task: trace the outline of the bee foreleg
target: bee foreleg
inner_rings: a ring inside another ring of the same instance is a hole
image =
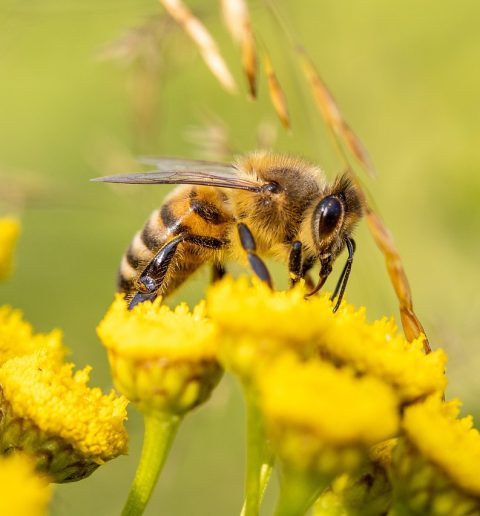
[[[256,253],[256,246],[254,238],[250,230],[247,225],[243,223],[239,223],[237,226],[239,236],[242,247],[247,252],[247,256],[250,266],[257,277],[264,282],[271,288],[273,288],[271,278],[268,269],[263,261]]]
[[[289,260],[288,264],[289,270],[290,288],[293,288],[297,282],[301,279],[302,275],[302,244],[299,240],[292,243],[292,244],[289,256]]]
[[[309,272],[315,264],[315,263],[317,259],[315,256],[313,256],[306,258],[303,262],[301,275],[305,280],[305,284],[308,289],[311,290],[315,287],[315,285],[314,281],[309,273]]]
[[[351,238],[347,238],[345,241],[349,256],[348,257],[330,300],[334,301],[338,294],[337,301],[333,310],[335,313],[338,309],[342,300],[352,267],[353,259],[356,247],[355,241]]]
[[[330,255],[325,258],[321,260],[321,265],[318,282],[314,289],[305,296],[309,297],[315,294],[322,288],[326,281],[332,270],[332,258]]]
[[[134,296],[129,305],[130,310],[136,305],[147,300],[153,301],[157,296],[157,292],[164,280],[170,263],[179,243],[187,239],[186,235],[181,234],[164,245],[147,266],[137,281],[140,290]]]

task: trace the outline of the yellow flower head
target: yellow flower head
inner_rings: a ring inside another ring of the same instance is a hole
[[[143,412],[160,411],[183,414],[207,399],[221,376],[221,370],[216,360],[216,330],[214,325],[204,317],[204,303],[200,304],[191,313],[185,304],[181,304],[173,310],[161,304],[161,299],[140,304],[130,311],[122,297],[118,296],[97,328],[98,334],[107,349],[115,384],[119,390]]]
[[[47,508],[51,495],[51,489],[46,479],[35,473],[35,466],[31,459],[26,456],[19,454],[14,454],[6,458],[0,458],[0,514],[5,516],[9,515],[14,516],[43,516],[47,514]]]
[[[10,359],[0,367],[0,406],[5,416],[0,421],[0,453],[16,449],[24,450],[38,459],[37,467],[47,473],[57,482],[77,480],[86,476],[104,462],[126,452],[127,434],[122,422],[126,419],[127,400],[112,393],[104,396],[100,389],[87,387],[90,367],[72,374],[73,364],[52,364],[50,353],[39,351],[28,355]]]
[[[473,427],[473,418],[469,416],[459,419],[460,401],[456,400],[446,403],[436,397],[432,397],[421,404],[417,404],[407,408],[403,422],[403,426],[409,439],[425,458],[436,464],[440,469],[448,474],[456,484],[467,491],[480,497],[480,432]]]
[[[11,272],[12,269],[14,248],[20,231],[20,223],[15,217],[2,217],[0,220],[0,280],[7,278]]]
[[[207,300],[208,314],[220,329],[220,334],[218,354],[223,365],[248,383],[257,368],[262,366],[265,361],[286,350],[293,350],[305,358],[317,354],[316,337],[322,332],[323,322],[317,320],[316,307],[311,303],[305,303],[303,290],[299,287],[289,291],[273,292],[264,284],[253,279],[253,287],[246,276],[235,280],[228,276],[209,289]],[[331,306],[327,299],[319,298],[321,303],[325,303],[326,309]]]
[[[42,349],[48,350],[51,354],[53,359],[61,361],[64,357],[66,351],[62,343],[62,333],[58,330],[54,330],[48,334],[34,334],[32,330],[32,326],[24,320],[20,311],[7,306],[0,306],[0,365],[11,358],[29,354],[35,351]]]
[[[357,378],[349,369],[338,369],[328,363],[319,360],[303,363],[292,355],[283,355],[259,373],[258,381],[260,406],[265,418],[267,430],[280,457],[294,468],[316,470],[325,474],[336,474],[354,469],[365,457],[370,446],[395,435],[399,426],[398,400],[391,388],[379,380],[372,377]]]
[[[210,289],[207,300],[208,313],[220,328],[222,337],[219,354],[228,367],[242,374],[248,374],[257,363],[286,349],[290,349],[305,358],[311,357],[313,353],[338,364],[350,366],[361,374],[369,374],[377,377],[393,386],[405,402],[445,389],[446,382],[444,371],[446,356],[442,349],[425,356],[421,338],[411,344],[399,333],[392,319],[384,319],[371,323],[367,323],[364,308],[356,309],[344,302],[335,314],[332,310],[332,304],[326,294],[305,300],[302,289],[298,288],[283,292],[273,292],[258,281],[251,286],[245,278],[236,281],[226,278]]]
[[[403,424],[405,438],[395,451],[393,467],[394,477],[397,481],[397,487],[411,509],[433,514],[480,514],[480,432],[474,428],[471,415],[458,420],[460,402],[456,400],[446,403],[438,397],[430,397],[425,402],[413,405],[406,409]]]

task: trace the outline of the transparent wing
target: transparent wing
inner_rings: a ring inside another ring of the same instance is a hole
[[[92,179],[92,181],[99,182],[138,184],[193,184],[253,191],[259,191],[264,183],[242,176],[237,168],[230,164],[196,160],[188,160],[173,158],[156,158],[146,157],[139,160],[143,163],[156,166],[153,170],[148,172],[109,176]]]

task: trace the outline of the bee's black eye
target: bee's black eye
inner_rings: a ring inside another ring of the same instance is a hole
[[[327,196],[319,203],[316,209],[316,214],[318,226],[318,230],[320,238],[326,237],[332,233],[336,227],[342,215],[342,205],[338,198],[331,196]]]
[[[277,182],[271,181],[271,182],[264,184],[261,188],[262,191],[265,192],[274,193],[278,193],[281,191],[281,187],[280,186]]]

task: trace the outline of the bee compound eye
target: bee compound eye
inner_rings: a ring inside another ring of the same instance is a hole
[[[277,182],[272,181],[262,186],[262,192],[275,193],[273,194],[278,193],[281,191],[281,187],[280,186]]]
[[[339,199],[333,196],[329,196],[322,199],[318,205],[316,211],[317,212],[318,228],[320,238],[328,236],[335,230],[342,215],[343,208]]]

